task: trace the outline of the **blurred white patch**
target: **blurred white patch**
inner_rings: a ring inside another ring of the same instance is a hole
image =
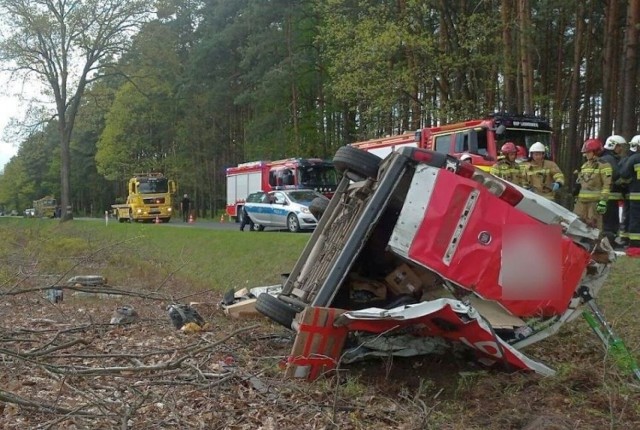
[[[499,282],[502,287],[502,298],[506,300],[556,300],[561,298],[562,268],[562,235],[559,226],[542,225],[538,226],[506,225],[503,228],[502,255],[502,263],[499,278]]]

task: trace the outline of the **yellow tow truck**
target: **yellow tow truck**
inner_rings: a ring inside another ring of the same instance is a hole
[[[174,181],[168,179],[161,173],[148,173],[144,174],[136,174],[128,181],[128,195],[126,203],[112,205],[113,215],[120,222],[154,221],[159,222],[169,222],[173,214],[173,196],[176,192],[176,185]]]
[[[56,199],[52,196],[46,196],[38,200],[33,200],[33,212],[32,216],[38,217],[39,218],[44,217],[53,218],[56,216],[56,212],[57,204]]]

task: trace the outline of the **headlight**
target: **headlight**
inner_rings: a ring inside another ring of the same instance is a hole
[[[137,211],[138,214],[141,214],[142,213],[142,209],[140,208],[138,208]]]
[[[172,208],[170,206],[167,210],[168,212],[172,212]]]
[[[306,207],[302,207],[301,210],[301,212],[305,214],[309,214],[310,212],[308,208]]]

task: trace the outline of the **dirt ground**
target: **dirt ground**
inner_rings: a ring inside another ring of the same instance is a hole
[[[5,296],[0,306],[2,326],[0,342],[0,427],[7,429],[44,428],[59,429],[159,429],[170,428],[217,429],[499,429],[640,429],[639,387],[624,381],[602,361],[602,352],[595,338],[587,343],[572,343],[580,328],[575,326],[531,349],[531,355],[557,368],[558,376],[550,378],[485,369],[468,357],[449,355],[377,360],[348,365],[312,383],[284,378],[283,361],[291,351],[294,334],[260,316],[231,320],[220,308],[221,294],[209,293],[198,295],[196,309],[208,323],[208,330],[189,334],[175,329],[166,311],[167,302],[147,297],[101,296],[65,290],[62,303],[52,304],[40,290]],[[132,305],[140,317],[130,325],[108,324],[117,306]]]

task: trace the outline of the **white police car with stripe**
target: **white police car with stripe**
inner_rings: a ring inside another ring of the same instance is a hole
[[[316,219],[309,210],[310,203],[317,197],[323,197],[317,191],[305,189],[295,189],[291,190],[285,190],[273,191],[266,194],[261,202],[247,202],[245,208],[249,216],[255,224],[260,226],[260,231],[265,227],[287,228],[290,232],[296,232],[306,229],[312,229],[316,227],[317,223]]]

